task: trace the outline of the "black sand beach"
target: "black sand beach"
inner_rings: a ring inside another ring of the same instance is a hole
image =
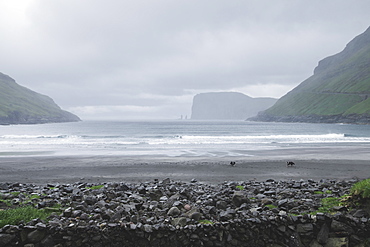
[[[362,179],[370,177],[370,162],[366,160],[334,159],[318,159],[292,160],[297,164],[293,167],[286,167],[286,159],[276,159],[256,160],[249,158],[181,158],[157,157],[137,159],[137,157],[117,156],[28,156],[24,157],[0,157],[0,183],[5,182],[42,184],[51,183],[72,183],[80,181],[89,182],[112,182],[116,181],[129,182],[138,182],[169,178],[187,182],[193,179],[202,182],[218,184],[227,181],[243,181],[252,180],[263,181],[271,178],[276,180],[325,179],[346,179],[357,178]],[[236,166],[230,166],[230,160],[236,161]]]

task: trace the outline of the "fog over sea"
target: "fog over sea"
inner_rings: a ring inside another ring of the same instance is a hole
[[[239,121],[216,121],[168,120],[166,121],[86,121],[71,123],[64,123],[33,125],[20,125],[0,126],[0,156],[69,155],[110,155],[127,156],[140,158],[157,157],[216,157],[227,157],[264,159],[270,157],[288,157],[314,159],[326,158],[335,159],[346,155],[350,158],[357,159],[369,159],[370,145],[370,125],[322,124],[290,123],[270,123]]]

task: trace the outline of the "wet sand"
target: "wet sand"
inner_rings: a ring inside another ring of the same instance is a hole
[[[72,183],[81,181],[86,182],[138,182],[169,178],[176,180],[190,182],[193,178],[200,182],[219,183],[226,181],[241,181],[252,180],[263,181],[267,179],[286,180],[312,179],[316,180],[325,179],[350,179],[355,178],[362,179],[370,177],[370,162],[365,159],[356,160],[348,159],[293,159],[296,165],[292,167],[286,167],[286,159],[271,159],[231,158],[194,158],[150,157],[142,158],[122,156],[40,156],[8,157],[0,157],[0,182],[45,184],[50,183]],[[230,161],[236,161],[236,166],[230,166]]]

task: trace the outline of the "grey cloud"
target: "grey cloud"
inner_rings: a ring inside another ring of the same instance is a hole
[[[22,2],[27,5],[22,19],[6,15],[12,25],[0,24],[0,29],[5,37],[0,42],[0,51],[7,59],[0,62],[3,72],[12,76],[21,84],[34,90],[51,96],[59,105],[72,109],[86,110],[86,117],[93,117],[91,107],[95,107],[106,114],[116,111],[130,113],[133,117],[135,109],[140,116],[177,116],[180,112],[189,114],[192,96],[196,93],[209,91],[248,90],[242,92],[254,96],[267,96],[280,97],[282,88],[289,90],[309,76],[320,59],[341,51],[350,40],[368,27],[368,13],[370,2],[366,0],[348,1],[344,0],[334,1],[322,0],[304,1],[268,0],[254,1],[238,0],[232,1],[190,0],[186,1],[158,0],[154,1],[88,0],[73,1],[69,0],[31,0]],[[259,95],[258,88],[262,91],[270,95]],[[275,87],[281,90],[266,89],[266,87]]]

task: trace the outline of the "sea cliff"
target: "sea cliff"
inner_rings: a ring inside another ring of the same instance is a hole
[[[49,97],[35,92],[16,83],[14,79],[4,74],[0,73],[0,125],[17,124],[36,124],[45,123],[68,122],[80,121],[80,118],[69,112],[63,110]]]
[[[314,74],[280,99],[271,107],[249,120],[262,121],[291,122],[337,123],[345,123],[370,124],[370,27],[364,33],[358,36],[348,43],[344,50],[337,54],[321,60],[315,69]]]

